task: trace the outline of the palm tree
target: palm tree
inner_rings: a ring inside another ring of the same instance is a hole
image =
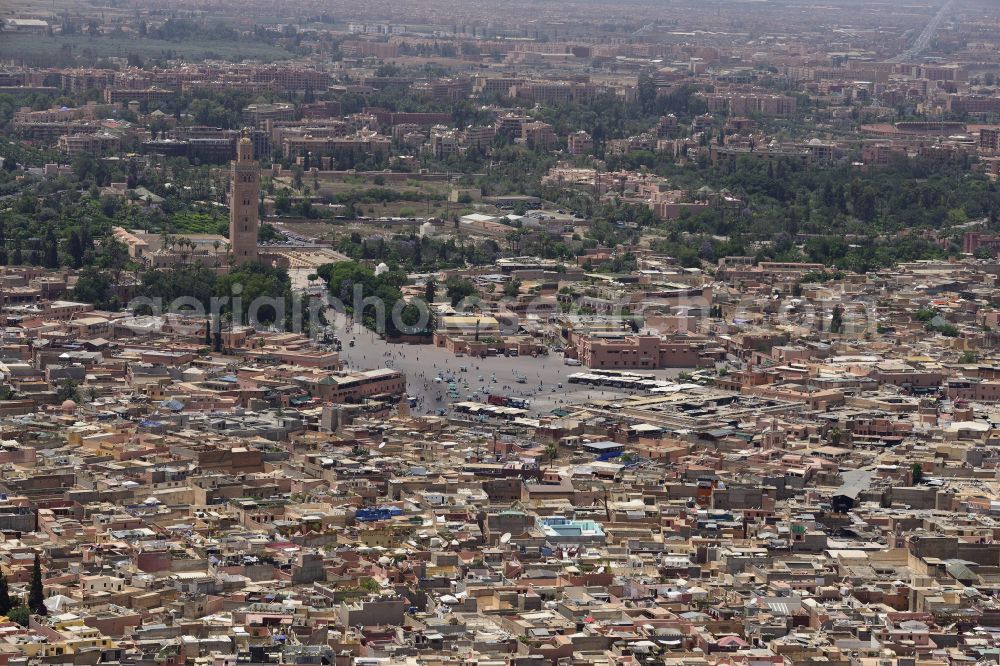
[[[510,244],[510,250],[515,253],[520,251],[520,242],[524,234],[523,230],[518,229],[506,233],[505,238]]]
[[[551,468],[554,461],[558,454],[558,446],[553,442],[549,442],[545,447],[545,452],[549,459],[549,467]]]

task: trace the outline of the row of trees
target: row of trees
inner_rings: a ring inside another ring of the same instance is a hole
[[[180,297],[194,299],[208,312],[213,298],[220,299],[222,315],[228,319],[234,319],[247,323],[252,315],[256,323],[267,325],[286,323],[290,320],[292,312],[292,294],[290,278],[285,270],[256,264],[244,264],[235,267],[224,275],[197,265],[183,267],[169,271],[151,270],[143,273],[136,295],[152,299],[160,299],[165,307]],[[271,306],[266,306],[254,312],[250,310],[252,305],[257,298],[272,298],[283,304],[285,321],[278,321],[282,313]]]
[[[492,263],[502,255],[500,245],[491,239],[478,242],[457,240],[453,238],[437,239],[425,236],[421,238],[414,234],[394,235],[389,238],[377,237],[363,237],[356,232],[340,237],[338,245],[339,250],[353,259],[387,263],[392,266],[397,266],[408,272],[426,272],[469,265],[483,265]]]
[[[346,312],[362,322],[365,327],[393,338],[404,333],[412,335],[417,333],[430,334],[429,321],[422,331],[401,330],[400,322],[404,329],[412,329],[420,323],[420,310],[410,303],[402,306],[399,323],[391,314],[403,297],[400,289],[406,282],[405,274],[398,271],[390,271],[378,274],[367,266],[355,261],[345,261],[334,264],[325,264],[317,269],[317,275],[327,283],[331,295],[344,305]],[[357,294],[363,299],[375,299],[384,309],[384,318],[380,317],[378,305],[363,305],[360,312],[355,310]]]
[[[136,296],[159,300],[165,309],[180,298],[197,300],[204,312],[211,312],[212,299],[220,299],[221,306],[220,313],[227,319],[248,323],[252,314],[256,323],[267,325],[289,322],[292,312],[292,294],[290,278],[285,270],[254,264],[245,264],[235,267],[223,276],[200,265],[184,266],[169,271],[147,270],[141,274]],[[91,267],[82,270],[72,293],[74,299],[92,304],[103,309],[118,310],[124,305],[118,298],[116,287],[118,280],[114,272]],[[251,312],[253,301],[262,297],[275,299],[279,304],[279,309],[269,305]],[[147,306],[139,309],[138,314],[151,313]],[[279,321],[282,310],[285,318],[285,322]]]
[[[636,242],[642,233],[659,233],[651,243],[655,250],[671,254],[690,267],[726,254],[755,254],[759,260],[814,261],[835,268],[864,272],[906,261],[935,258],[960,251],[956,238],[968,221],[985,218],[988,227],[1000,229],[1000,187],[980,175],[969,173],[962,163],[932,159],[902,160],[862,173],[847,165],[816,166],[805,169],[782,162],[765,162],[744,158],[734,165],[663,165],[663,173],[680,189],[708,191],[696,197],[712,205],[697,213],[683,213],[678,220],[662,221],[644,207],[615,204],[597,205],[590,194],[548,186],[542,194],[566,208],[583,211],[594,218],[586,236],[608,246]]]

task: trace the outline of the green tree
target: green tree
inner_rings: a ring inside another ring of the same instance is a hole
[[[41,566],[39,554],[35,553],[28,598],[28,607],[31,612],[40,615],[46,615],[47,610],[44,604],[45,597]]]
[[[843,307],[838,304],[833,309],[831,320],[830,331],[834,333],[843,333]]]
[[[7,615],[14,606],[14,602],[10,595],[8,581],[4,573],[0,571],[0,615]]]
[[[241,300],[241,311],[232,313],[242,322],[248,322],[252,316],[256,323],[273,324],[283,315],[285,320],[291,321],[291,282],[286,270],[253,264],[244,264],[215,280],[214,295],[220,297],[231,297],[235,292],[235,285],[242,285]],[[268,305],[252,311],[251,306],[257,298],[274,298],[279,308],[284,304],[284,313],[277,311],[274,306]]]
[[[403,296],[399,288],[405,281],[405,276],[392,271],[376,276],[370,268],[356,261],[345,261],[318,267],[317,274],[328,284],[331,295],[341,301],[346,311],[353,314],[367,328],[389,335],[396,335],[397,331],[390,313]],[[361,299],[374,299],[381,302],[385,313],[385,330],[379,330],[378,305],[366,305],[362,312],[354,311],[356,290],[360,290]],[[403,320],[413,321],[412,314],[407,315],[404,309]]]
[[[85,247],[80,232],[74,229],[70,234],[67,243],[67,250],[71,259],[73,268],[80,268],[83,264],[85,252]]]
[[[979,359],[978,354],[972,351],[966,351],[959,357],[959,363],[964,364],[972,364],[977,363]]]
[[[120,305],[116,298],[110,276],[105,272],[100,270],[93,266],[88,266],[80,272],[77,282],[72,291],[73,298],[78,301],[91,304],[100,309],[109,310],[117,310]]]
[[[558,448],[556,444],[550,441],[545,447],[545,452],[549,460],[549,467],[551,467],[558,454]]]
[[[70,379],[66,379],[56,391],[56,400],[60,403],[67,400],[71,400],[78,402],[80,398],[76,382]]]
[[[924,473],[921,464],[916,462],[911,465],[911,474],[914,485],[921,483],[924,477]]]
[[[12,621],[24,627],[29,626],[30,616],[30,612],[28,608],[22,605],[20,605],[13,608],[7,613],[7,617]]]
[[[462,300],[477,293],[475,284],[470,280],[456,276],[452,276],[447,279],[445,284],[450,302],[453,307],[457,306]]]
[[[101,250],[97,258],[97,265],[101,268],[109,272],[114,283],[116,284],[120,281],[121,273],[130,265],[130,258],[128,248],[125,244],[113,237],[110,237],[103,240],[101,244]]]
[[[45,239],[44,262],[45,268],[56,268],[59,266],[58,253],[58,242],[53,228],[51,226],[47,229]]]
[[[266,223],[260,225],[258,232],[258,241],[264,243],[287,240],[287,237],[276,229],[273,225]]]
[[[212,348],[215,353],[222,353],[223,348],[222,339],[222,326],[220,317],[216,317],[215,322],[212,340]]]

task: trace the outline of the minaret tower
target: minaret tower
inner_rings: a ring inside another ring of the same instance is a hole
[[[235,264],[254,263],[258,261],[257,243],[259,222],[258,204],[259,198],[259,182],[260,172],[259,163],[253,158],[253,145],[250,139],[245,136],[238,140],[236,160],[231,163],[231,191],[229,236],[231,253]]]

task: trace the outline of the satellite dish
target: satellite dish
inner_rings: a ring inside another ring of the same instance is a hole
[[[383,449],[387,443],[384,441],[380,443],[377,448],[379,449]]]
[[[505,532],[500,538],[500,542],[501,544],[505,544],[509,543],[513,535],[509,532]]]
[[[601,566],[597,569],[596,573],[599,574],[603,574],[605,570],[605,566]]]

